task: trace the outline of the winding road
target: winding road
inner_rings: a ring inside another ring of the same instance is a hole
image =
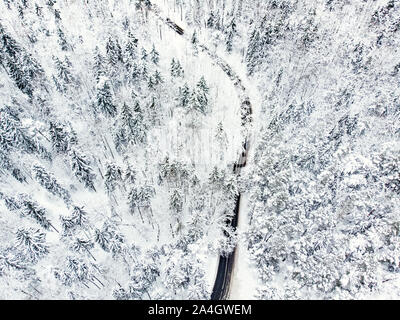
[[[211,58],[214,63],[220,67],[229,78],[235,87],[239,98],[241,102],[240,111],[241,109],[241,123],[244,134],[244,138],[243,147],[238,159],[233,166],[233,173],[239,177],[241,169],[247,165],[247,157],[250,145],[249,141],[248,126],[252,121],[252,105],[240,78],[232,69],[229,64],[216,54],[212,52],[204,45],[200,43],[199,47]],[[235,259],[236,246],[233,251],[227,255],[220,255],[219,260],[218,269],[211,296],[211,300],[225,300],[229,298],[229,293]],[[151,10],[162,22],[188,41],[191,41],[185,34],[183,29],[174,22],[167,18],[162,17],[158,8],[153,3]],[[238,226],[241,194],[240,191],[236,198],[233,218],[226,223],[236,230]]]

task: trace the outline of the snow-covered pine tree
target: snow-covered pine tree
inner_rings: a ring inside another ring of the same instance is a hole
[[[178,100],[179,106],[186,108],[189,105],[190,101],[191,94],[190,89],[187,83],[185,83],[184,86],[179,88],[179,93]]]
[[[110,193],[110,194],[115,191],[117,185],[121,184],[122,180],[122,170],[117,164],[108,162],[106,165],[106,168],[104,176],[105,180],[104,181],[105,187],[108,193]]]
[[[58,38],[59,36],[58,42],[60,46],[63,51],[68,51],[70,47],[67,41],[64,33],[60,27],[58,27],[57,32]]]
[[[90,250],[94,247],[94,243],[90,240],[86,240],[79,238],[75,238],[75,239],[71,244],[71,249],[79,253],[86,253],[95,260],[96,260],[94,256],[92,254]]]
[[[58,122],[56,122],[50,121],[49,126],[50,124],[49,130],[51,142],[52,142],[53,150],[60,154],[64,154],[65,153],[69,150],[70,146],[70,141],[67,130],[66,126]]]
[[[96,46],[93,58],[93,73],[97,82],[98,80],[99,82],[100,78],[101,78],[106,76],[107,72],[106,64],[105,59],[100,52],[99,48],[100,47]]]
[[[147,50],[143,47],[142,46],[141,53],[141,59],[143,63],[147,61],[148,59],[148,55]]]
[[[178,59],[172,58],[170,70],[171,74],[171,76],[175,78],[180,77],[184,78],[184,71]]]
[[[100,111],[107,117],[115,117],[117,113],[117,108],[113,102],[113,96],[110,85],[108,80],[103,78],[99,83],[97,90],[97,105]]]
[[[226,38],[225,36],[226,51],[230,53],[232,52],[233,41],[235,36],[237,33],[236,27],[235,18],[232,18],[225,30]]]
[[[197,110],[204,114],[208,112],[209,101],[208,97],[209,93],[209,89],[203,76],[202,76],[196,86],[196,90],[192,93],[191,104],[192,102],[192,107]]]
[[[37,203],[29,198],[30,197],[22,196],[21,203],[21,212],[23,216],[27,216],[33,219],[40,225],[44,228],[44,229],[49,230],[51,226],[57,233],[59,231],[51,224],[50,220],[46,217],[47,213],[47,211]]]
[[[115,67],[119,62],[123,62],[123,58],[122,49],[117,38],[115,41],[110,37],[109,37],[106,44],[106,51],[109,64],[113,67]]]
[[[40,185],[46,189],[51,193],[55,195],[61,197],[68,206],[71,202],[71,197],[69,192],[59,184],[53,174],[47,172],[45,168],[38,164],[34,164],[32,167],[32,175]]]
[[[191,41],[193,49],[194,55],[197,55],[198,53],[198,45],[199,41],[197,36],[197,32],[195,31],[194,31],[191,38]]]
[[[79,181],[85,185],[85,187],[91,190],[96,191],[94,184],[95,175],[92,170],[90,166],[90,162],[83,153],[79,152],[76,148],[72,148],[69,153],[69,160],[72,171]]]
[[[125,59],[123,59],[127,62],[128,60],[131,64],[132,63],[137,59],[138,55],[138,40],[130,31],[128,34],[128,40],[125,46]]]
[[[183,199],[181,194],[179,190],[178,189],[174,189],[170,197],[170,202],[169,206],[171,210],[172,210],[175,216],[179,219],[179,215],[182,211],[183,207]]]
[[[158,65],[160,59],[159,56],[160,56],[158,52],[155,48],[154,44],[153,43],[152,49],[150,53],[150,60],[156,65]]]
[[[45,234],[38,229],[28,228],[29,229],[24,228],[20,228],[16,233],[16,239],[17,241],[16,246],[22,253],[27,260],[31,262],[35,262],[42,257],[49,253],[48,246],[46,245]]]
[[[125,185],[131,185],[135,184],[137,175],[137,173],[133,166],[128,164],[126,167],[125,171],[124,169],[123,180]]]

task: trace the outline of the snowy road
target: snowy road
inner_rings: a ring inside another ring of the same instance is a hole
[[[247,157],[250,145],[247,125],[252,122],[252,105],[240,78],[232,69],[229,64],[216,54],[211,52],[205,45],[201,44],[199,46],[212,60],[215,64],[219,66],[228,77],[235,87],[241,104],[240,108],[241,112],[241,124],[245,134],[242,151],[238,159],[233,166],[233,173],[239,177],[241,169],[247,165]],[[236,249],[236,247],[228,256],[222,255],[219,258],[218,269],[211,296],[211,300],[224,300],[229,298],[229,294],[234,266]],[[168,18],[162,17],[159,9],[154,4],[152,7],[152,11],[162,22],[188,41],[191,41],[184,32],[184,30]],[[227,222],[235,231],[238,227],[241,192],[236,196],[236,200],[233,219],[229,222]]]

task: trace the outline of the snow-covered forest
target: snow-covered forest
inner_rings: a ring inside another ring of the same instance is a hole
[[[400,2],[396,0],[19,0],[0,0],[0,299],[210,299],[220,256],[235,255],[229,297],[245,299],[335,299],[400,298]],[[230,227],[240,196],[238,229]],[[240,171],[233,170],[245,152],[247,157]]]

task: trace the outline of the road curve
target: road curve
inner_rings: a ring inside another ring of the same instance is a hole
[[[241,103],[241,124],[245,133],[243,147],[238,159],[233,166],[233,173],[239,177],[241,169],[247,165],[247,157],[250,145],[248,133],[248,126],[252,121],[252,105],[240,78],[232,69],[226,61],[225,61],[216,54],[210,51],[204,44],[198,45],[213,61],[216,64],[220,67],[229,78],[235,87]],[[224,300],[228,299],[230,286],[235,260],[236,246],[233,251],[227,255],[220,255],[217,274],[211,296],[211,300]],[[168,18],[163,18],[160,13],[160,10],[153,4],[151,10],[159,19],[181,36],[190,41],[182,28]],[[235,230],[237,230],[240,206],[241,192],[236,196],[234,214],[232,220],[225,222]],[[227,237],[230,235],[224,233]]]

